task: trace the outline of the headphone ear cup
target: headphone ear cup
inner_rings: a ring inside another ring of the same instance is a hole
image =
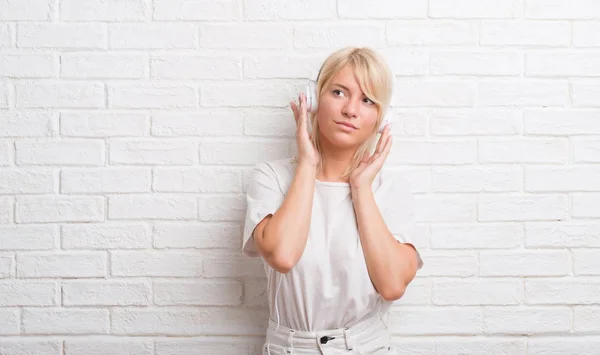
[[[316,81],[311,80],[310,79],[306,89],[307,103],[307,110],[310,112],[314,112],[317,110],[318,106],[318,102],[316,86]]]

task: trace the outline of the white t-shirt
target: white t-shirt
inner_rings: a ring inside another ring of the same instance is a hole
[[[349,184],[341,182],[324,182],[316,180],[309,234],[304,252],[296,265],[286,274],[280,274],[263,261],[268,281],[268,296],[271,319],[277,321],[276,308],[279,315],[279,324],[299,331],[311,331],[349,327],[365,318],[373,316],[382,317],[392,303],[382,299],[376,291],[369,276],[361,245]],[[252,234],[257,224],[270,214],[274,214],[282,203],[293,179],[297,165],[288,158],[257,164],[253,171],[247,191],[247,210],[243,238],[243,254],[253,257],[260,256],[253,239]],[[389,230],[398,241],[413,244],[416,234],[413,197],[405,179],[401,178],[397,172],[392,173],[383,168],[374,180],[372,187],[377,205]],[[419,269],[422,265],[422,260],[419,255]]]

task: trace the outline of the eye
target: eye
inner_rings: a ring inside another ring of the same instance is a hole
[[[375,104],[373,101],[366,97],[364,98],[364,102],[370,105]]]
[[[341,90],[337,89],[333,89],[335,90],[332,90],[332,93],[336,96],[343,96],[344,94]]]

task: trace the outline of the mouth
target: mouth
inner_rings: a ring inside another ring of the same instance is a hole
[[[341,122],[335,121],[336,124],[345,126],[353,129],[357,129],[357,127],[350,123],[346,122]]]

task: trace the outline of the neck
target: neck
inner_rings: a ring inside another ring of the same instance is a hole
[[[317,173],[317,179],[321,181],[338,182],[348,182],[348,178],[342,178],[342,176],[347,167],[351,164],[355,149],[334,150],[323,147],[321,154],[322,167]]]

